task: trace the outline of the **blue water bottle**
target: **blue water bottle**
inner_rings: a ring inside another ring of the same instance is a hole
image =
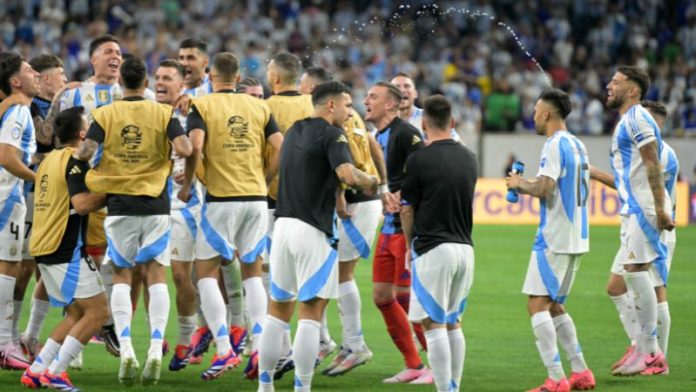
[[[517,191],[510,188],[507,193],[506,200],[512,203],[518,203],[519,197]],[[512,166],[512,173],[523,175],[524,171],[524,163],[520,161],[515,161]]]

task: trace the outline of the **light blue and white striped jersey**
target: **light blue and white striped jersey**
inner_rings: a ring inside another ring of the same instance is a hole
[[[672,210],[674,210],[677,201],[676,198],[676,187],[679,170],[679,163],[676,154],[670,145],[663,141],[662,146],[662,152],[660,155],[660,162],[663,169],[663,174],[665,182],[665,189],[671,200]]]
[[[0,120],[0,143],[10,145],[16,148],[21,154],[21,161],[28,167],[32,157],[36,151],[36,146],[35,131],[29,106],[21,105],[13,105],[4,114]],[[7,201],[18,202],[22,202],[23,198],[23,180],[15,176],[0,166],[0,209]]]
[[[646,167],[640,155],[640,148],[652,142],[657,142],[658,158],[662,155],[663,144],[658,126],[649,112],[641,104],[635,104],[621,118],[615,128],[612,139],[611,152],[611,164],[615,180],[615,184],[621,203],[620,214],[624,216],[635,214],[656,215],[654,199],[648,179]],[[669,211],[672,203],[669,197],[665,197],[665,210]]]
[[[589,194],[589,161],[584,144],[577,138],[566,130],[557,132],[547,140],[543,148],[537,177],[542,176],[548,177],[554,180],[555,186],[553,192],[549,197],[540,199],[540,222],[535,241],[534,250],[542,250],[549,249],[555,253],[566,254],[581,254],[589,251],[589,228],[587,202]]]
[[[185,89],[184,93],[190,95],[194,97],[199,97],[207,95],[213,92],[212,85],[207,74],[206,74],[204,78],[202,83],[198,86],[190,89]]]
[[[61,97],[59,103],[59,111],[76,106],[83,106],[91,122],[92,121],[91,112],[95,109],[123,98],[123,90],[119,84],[108,85],[104,84],[98,84],[90,82],[83,82],[80,87],[66,90]],[[146,88],[144,96],[146,99],[154,101],[156,96],[152,90]]]
[[[422,128],[423,109],[414,106],[411,115],[408,120],[411,125],[418,129],[424,141],[428,139],[424,132]],[[463,143],[459,135],[454,128],[452,128],[450,138],[458,142]]]

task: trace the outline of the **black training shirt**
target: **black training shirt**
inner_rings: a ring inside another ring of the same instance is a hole
[[[477,161],[473,152],[456,141],[450,139],[433,142],[425,148],[412,154],[407,161],[404,181],[401,190],[401,198],[415,209],[414,226],[414,246],[416,253],[420,255],[443,243],[460,243],[473,245],[471,238],[472,228],[472,206],[477,175]]]
[[[343,130],[330,124],[322,118],[308,118],[296,122],[286,133],[281,150],[278,197],[275,214],[276,217],[287,217],[299,219],[323,232],[329,237],[333,237],[334,217],[336,193],[339,183],[335,170],[339,165],[352,162],[349,146]]]

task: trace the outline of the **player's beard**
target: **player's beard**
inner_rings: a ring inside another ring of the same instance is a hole
[[[613,99],[609,100],[611,99],[608,98],[606,103],[608,108],[613,109],[617,109],[621,107],[625,101],[624,96],[615,94],[613,94]]]

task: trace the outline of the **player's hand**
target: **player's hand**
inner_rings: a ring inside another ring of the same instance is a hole
[[[30,105],[33,99],[28,97],[23,94],[12,94],[5,99],[5,101],[9,106],[16,105]]]
[[[518,189],[518,188],[520,184],[521,178],[519,174],[511,172],[509,172],[507,177],[506,178],[506,185],[508,189],[512,189],[514,190]]]
[[[410,271],[411,269],[412,258],[412,254],[411,250],[410,245],[406,247],[405,261],[403,262],[405,263],[404,267],[406,271]]]
[[[663,210],[657,213],[657,225],[658,231],[666,230],[671,232],[675,228],[675,224],[669,212]]]
[[[383,206],[384,211],[391,213],[398,213],[400,210],[400,201],[395,194],[389,192],[385,192],[381,194],[381,199]]]
[[[190,187],[184,187],[182,186],[177,195],[178,199],[186,203],[190,200],[191,196],[191,192]]]
[[[338,216],[342,219],[347,219],[352,218],[353,214],[348,210],[347,203],[345,199],[345,194],[344,192],[340,192],[336,199],[336,212]]]
[[[191,96],[187,94],[183,94],[175,101],[174,106],[175,111],[176,110],[180,110],[178,111],[183,114],[187,114],[189,111],[191,103]]]
[[[172,174],[172,178],[175,183],[179,185],[182,185],[185,177],[184,171]]]

